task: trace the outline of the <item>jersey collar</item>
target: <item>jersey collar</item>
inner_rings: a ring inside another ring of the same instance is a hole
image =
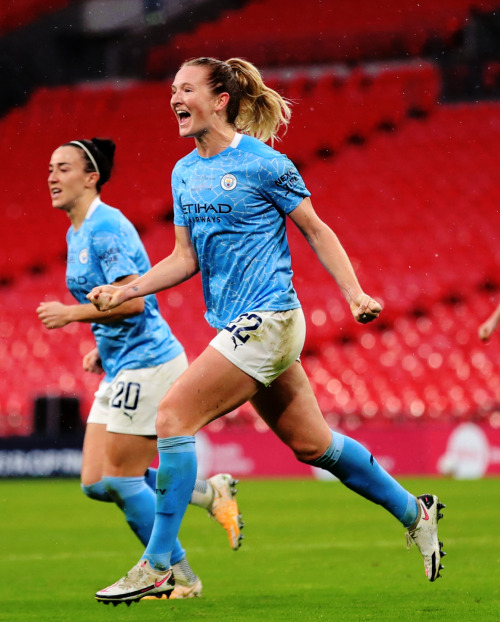
[[[228,145],[232,148],[237,148],[241,140],[243,135],[239,133],[235,133],[235,135],[230,145]]]
[[[90,218],[98,206],[99,205],[101,204],[101,200],[99,194],[92,202],[89,208],[85,217],[86,220]]]

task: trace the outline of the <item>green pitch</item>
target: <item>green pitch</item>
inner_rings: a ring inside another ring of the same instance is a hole
[[[138,559],[143,551],[115,506],[87,500],[80,492],[78,481],[0,481],[0,620],[39,621],[188,621],[195,620],[220,622],[329,621],[496,621],[500,619],[500,478],[466,482],[443,480],[403,479],[402,483],[415,493],[434,492],[447,504],[439,531],[447,554],[442,578],[431,584],[425,578],[422,559],[415,546],[407,552],[403,529],[389,514],[345,489],[340,483],[296,480],[240,481],[238,498],[245,523],[243,547],[237,552],[230,551],[225,532],[199,508],[189,507],[180,536],[193,569],[202,577],[204,597],[185,601],[148,601],[115,607],[94,602],[94,592],[119,579]]]

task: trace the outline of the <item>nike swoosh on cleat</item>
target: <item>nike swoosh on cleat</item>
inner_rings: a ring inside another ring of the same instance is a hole
[[[170,577],[171,576],[169,572],[161,581],[155,580],[154,586],[157,588],[162,586]]]
[[[422,503],[422,509],[424,514],[422,518],[426,521],[429,520],[429,516],[426,509],[424,505]]]

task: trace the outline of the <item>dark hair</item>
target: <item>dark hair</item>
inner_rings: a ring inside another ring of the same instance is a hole
[[[99,178],[96,187],[97,192],[100,192],[102,186],[110,179],[114,161],[114,157],[116,146],[113,140],[105,138],[97,138],[95,137],[90,140],[86,139],[80,139],[76,141],[70,141],[62,146],[72,146],[78,149],[82,152],[82,156],[85,162],[85,172],[99,172]],[[98,169],[97,171],[91,159],[84,149],[74,143],[81,143],[90,153],[94,159]]]

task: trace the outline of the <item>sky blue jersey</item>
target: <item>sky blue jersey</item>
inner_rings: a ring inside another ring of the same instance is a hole
[[[172,186],[174,202],[174,225],[187,227],[199,261],[206,307],[206,319],[211,326],[221,329],[243,312],[254,310],[279,311],[301,307],[292,284],[291,258],[286,233],[286,215],[293,211],[309,193],[295,166],[287,157],[255,138],[238,134],[230,147],[210,158],[200,157],[196,149],[176,163],[172,176]]]
[[[150,268],[149,259],[137,232],[128,219],[118,210],[96,200],[92,204],[82,225],[76,232],[71,225],[67,234],[68,254],[66,276],[67,286],[77,301],[84,304],[89,303],[85,296],[95,286],[114,283],[118,278],[136,274],[141,275]],[[154,295],[145,297],[145,307],[142,314],[110,324],[91,324],[106,375],[105,379],[109,381],[122,369],[138,369],[156,366],[174,358],[184,350],[161,315]]]

